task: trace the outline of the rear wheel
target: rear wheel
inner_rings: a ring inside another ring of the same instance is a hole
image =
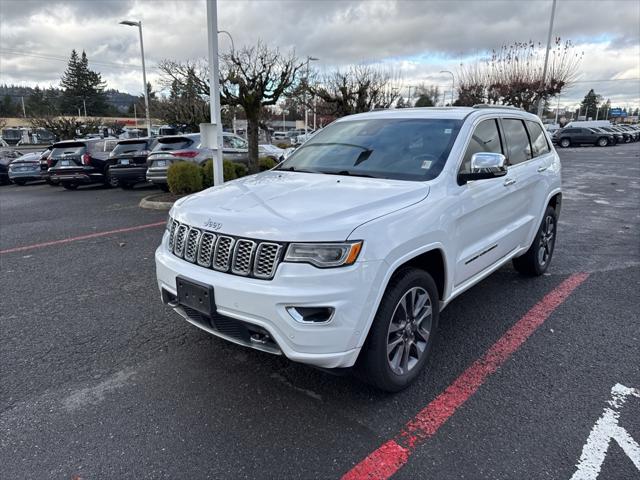
[[[549,206],[546,211],[533,243],[524,255],[513,259],[514,268],[519,272],[525,275],[534,276],[542,275],[547,269],[551,261],[555,245],[557,224],[557,218],[555,210]]]
[[[130,183],[123,182],[119,182],[119,186],[124,190],[130,190],[134,188],[134,184]]]
[[[570,147],[571,143],[570,139],[566,138],[564,138],[560,140],[560,146],[564,148]]]
[[[605,147],[609,145],[609,140],[605,137],[600,137],[597,142],[597,145],[601,147]]]
[[[358,360],[356,371],[363,380],[382,390],[394,392],[404,389],[414,381],[424,367],[434,342],[437,329],[439,312],[439,299],[435,283],[430,275],[425,271],[413,268],[405,268],[396,273],[387,288],[371,327],[367,340]]]
[[[112,176],[108,171],[107,173],[104,182],[105,186],[109,188],[115,188],[119,186],[119,183],[117,178]]]
[[[78,188],[78,184],[77,183],[69,182],[62,182],[62,185],[65,189],[70,190],[75,190]]]

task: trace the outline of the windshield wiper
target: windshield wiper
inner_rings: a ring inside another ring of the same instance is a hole
[[[302,145],[299,149],[317,146],[345,146],[349,147],[358,148],[366,151],[370,149],[368,148],[360,145],[348,143],[334,142],[329,142],[325,143],[321,142],[313,142],[315,143],[306,144]]]
[[[358,177],[377,178],[375,176],[363,173],[359,173],[347,170],[342,170],[340,171],[322,171],[318,173],[321,173],[331,175],[336,175],[353,176]]]
[[[296,168],[292,166],[288,166],[290,167],[282,168],[276,168],[273,170],[280,171],[290,171],[294,172],[311,173],[324,173],[318,171],[312,170],[308,170]]]

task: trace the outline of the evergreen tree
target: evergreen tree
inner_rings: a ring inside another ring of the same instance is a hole
[[[12,117],[16,115],[16,107],[10,95],[4,95],[2,102],[0,105],[0,117]]]
[[[99,116],[104,114],[108,111],[104,89],[106,85],[103,81],[100,74],[90,69],[88,63],[88,58],[85,52],[79,57],[76,51],[73,49],[66,69],[61,79],[61,86],[64,91],[62,96],[61,107],[62,113],[69,114],[77,114],[79,108],[82,113],[86,105],[87,116]]]
[[[584,112],[585,118],[588,120],[591,116],[591,118],[595,119],[598,107],[602,97],[594,92],[594,89],[590,89],[588,93],[585,96],[581,104],[581,112]]]

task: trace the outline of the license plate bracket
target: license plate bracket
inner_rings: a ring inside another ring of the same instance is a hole
[[[193,309],[206,316],[211,317],[216,311],[214,292],[213,287],[178,275],[176,278],[176,289],[179,304]]]
[[[120,159],[119,162],[120,165],[128,165],[130,164],[130,160],[128,159]]]

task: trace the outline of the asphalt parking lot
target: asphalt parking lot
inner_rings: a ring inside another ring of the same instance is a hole
[[[523,479],[640,479],[640,340],[640,143],[607,148],[561,149],[565,192],[557,246],[549,273],[537,279],[522,278],[509,265],[456,299],[441,315],[440,337],[427,371],[406,391],[393,395],[378,393],[349,376],[335,376],[273,356],[227,343],[193,327],[161,304],[155,281],[153,255],[162,235],[166,212],[138,209],[139,200],[154,190],[120,191],[87,186],[74,192],[42,185],[0,187],[0,330],[0,478],[341,478],[420,478]]]

